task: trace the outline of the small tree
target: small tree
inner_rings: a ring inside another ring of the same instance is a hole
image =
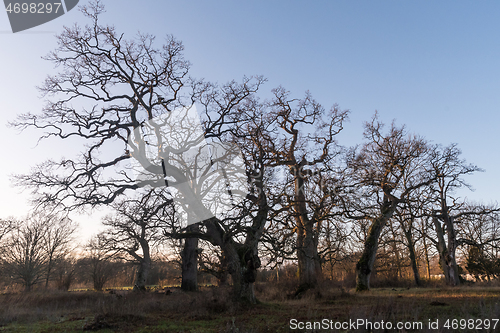
[[[77,260],[73,257],[68,256],[57,261],[54,267],[54,276],[56,283],[57,289],[61,290],[68,291],[73,282],[76,277],[77,271]]]
[[[92,280],[94,289],[98,291],[102,291],[104,286],[113,275],[112,254],[106,249],[105,244],[106,242],[99,236],[94,236],[89,241],[86,247],[87,252],[87,256],[79,261],[79,265],[83,267]]]
[[[42,216],[34,214],[30,216],[24,221],[16,221],[14,229],[7,241],[7,246],[9,250],[5,252],[5,272],[12,278],[14,282],[20,282],[24,287],[25,291],[30,291],[34,285],[42,281],[46,273],[47,261],[48,258],[44,242],[47,230],[47,227]]]
[[[66,258],[70,253],[73,247],[72,243],[74,240],[73,236],[77,228],[77,226],[72,220],[65,216],[52,215],[47,216],[46,231],[43,237],[44,249],[47,256],[47,260],[45,278],[45,288],[47,288],[50,280],[51,280],[54,268],[61,263],[65,262]]]
[[[72,236],[76,229],[76,224],[68,217],[55,214],[48,214],[41,212],[34,212],[23,221],[16,221],[13,227],[13,230],[6,242],[8,249],[5,253],[5,257],[6,269],[14,280],[21,282],[27,291],[31,290],[33,286],[44,279],[46,288],[49,281],[52,277],[53,271],[58,262],[64,261],[71,249]]]
[[[134,290],[145,290],[146,284],[151,266],[151,251],[165,239],[164,230],[168,224],[165,220],[171,218],[175,218],[171,200],[164,197],[161,193],[162,191],[152,189],[142,197],[134,200],[130,199],[114,203],[113,207],[116,211],[115,215],[110,215],[104,218],[103,223],[108,228],[99,235],[103,245],[110,253],[114,253],[126,260],[131,261],[138,266],[137,274],[134,285]]]

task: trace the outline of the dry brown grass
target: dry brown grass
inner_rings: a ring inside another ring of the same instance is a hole
[[[381,288],[360,294],[339,287],[326,284],[296,296],[293,283],[284,282],[280,284],[257,284],[256,291],[260,303],[252,307],[232,303],[228,288],[204,288],[201,292],[185,293],[175,289],[168,295],[162,292],[136,293],[128,291],[117,291],[113,293],[81,292],[18,293],[0,295],[0,330],[13,332],[34,331],[44,332],[61,331],[80,331],[84,329],[124,332],[271,332],[289,332],[289,320],[293,318],[304,321],[313,321],[325,318],[334,320],[365,319],[372,321],[419,321],[426,322],[430,319],[477,318],[500,318],[500,288],[474,287],[450,288],[421,288],[417,289],[395,288]]]

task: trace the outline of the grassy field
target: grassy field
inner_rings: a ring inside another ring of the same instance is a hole
[[[417,289],[395,288],[381,288],[360,294],[325,286],[316,290],[311,290],[297,298],[287,291],[286,286],[273,286],[259,285],[256,289],[260,302],[255,306],[238,305],[231,302],[227,290],[216,288],[206,288],[199,292],[185,293],[173,288],[170,293],[159,292],[135,293],[129,291],[99,292],[77,291],[73,292],[21,293],[0,295],[0,332],[76,332],[89,331],[114,332],[338,332],[500,332],[500,322],[494,330],[494,319],[500,318],[500,288],[463,287],[459,288],[421,288]],[[388,329],[388,325],[395,325],[399,322],[406,325],[406,329]],[[353,328],[353,322],[362,323],[362,325]],[[490,320],[488,330],[486,318]],[[371,330],[366,321],[371,322]],[[445,328],[447,320],[449,328]]]

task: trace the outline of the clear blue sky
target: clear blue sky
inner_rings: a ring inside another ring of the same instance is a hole
[[[299,98],[308,90],[328,109],[335,102],[343,109],[351,109],[351,119],[339,139],[340,144],[351,145],[362,141],[362,124],[378,110],[383,121],[407,124],[410,131],[442,144],[458,143],[463,152],[463,157],[487,170],[468,179],[477,191],[465,193],[470,199],[486,202],[500,201],[499,159],[497,150],[500,140],[497,130],[500,118],[500,2],[488,1],[284,1],[121,1],[107,1],[107,12],[102,18],[130,37],[138,31],[153,33],[160,41],[165,34],[172,34],[184,42],[186,58],[193,63],[191,75],[222,83],[232,79],[240,80],[243,75],[263,75],[270,80],[263,88],[266,93],[281,84]],[[76,9],[58,19],[23,33],[11,34],[6,12],[0,10],[0,93],[2,98],[0,123],[5,124],[19,113],[40,110],[44,104],[35,88],[53,70],[52,65],[40,58],[55,47],[54,34],[60,32],[63,26],[82,21],[83,17]],[[57,158],[81,149],[71,143],[45,142],[34,148],[39,133],[31,131],[19,135],[12,129],[4,126],[0,132],[4,149],[3,160],[0,166],[0,217],[24,214],[26,195],[10,187],[8,176],[15,172],[27,172],[30,166],[49,157]]]

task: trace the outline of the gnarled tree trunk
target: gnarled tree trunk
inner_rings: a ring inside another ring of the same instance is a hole
[[[317,249],[317,242],[313,236],[313,231],[311,225],[300,223],[297,227],[297,248],[298,270],[300,289],[306,289],[315,287],[320,280],[322,272]]]
[[[381,209],[381,215],[373,220],[368,232],[368,234],[364,244],[364,248],[361,257],[356,265],[356,274],[357,278],[356,285],[356,291],[364,291],[370,289],[370,279],[373,269],[376,257],[376,253],[378,248],[379,237],[383,228],[387,222],[392,216],[397,206],[397,201],[387,201]]]
[[[314,229],[315,221],[308,217],[307,212],[306,201],[304,191],[304,180],[299,171],[295,177],[295,189],[294,208],[296,216],[297,230],[297,252],[298,264],[299,286],[298,291],[315,287],[322,277],[322,271],[317,248],[318,246],[318,239]]]
[[[181,289],[185,291],[196,291],[198,288],[198,253],[199,255],[198,242],[199,242],[198,238],[186,238],[184,241],[184,247],[181,253],[182,265],[182,276]],[[187,228],[187,232],[197,232],[198,230],[197,225],[192,225]]]
[[[151,267],[151,261],[149,258],[143,260],[139,263],[139,267],[136,274],[136,277],[134,285],[134,291],[145,291],[146,289],[146,285],[148,277]]]
[[[451,218],[447,217],[444,219],[447,227],[448,244],[446,244],[444,236],[444,232],[439,221],[437,217],[433,217],[433,220],[438,240],[437,245],[439,253],[440,258],[440,262],[445,278],[446,284],[452,286],[457,286],[460,284],[458,268],[456,261],[455,255],[456,249],[456,240],[454,227]]]
[[[384,217],[379,217],[373,221],[364,244],[364,248],[361,257],[356,265],[356,274],[357,278],[356,285],[356,291],[362,291],[370,289],[370,279],[372,271],[374,266],[379,239],[382,230],[384,226],[387,221]]]
[[[233,286],[233,296],[236,301],[241,301],[253,304],[257,303],[254,291],[254,284],[256,280],[257,270],[261,264],[260,260],[257,254],[257,246],[243,244],[243,245],[231,242],[225,246],[223,251],[226,256],[228,265],[228,270],[231,275]]]
[[[139,266],[136,275],[134,286],[134,291],[146,291],[146,285],[148,277],[151,268],[151,264],[150,249],[148,243],[143,237],[139,242],[141,246],[143,254],[141,257],[135,253],[136,252],[130,254],[139,262]]]

